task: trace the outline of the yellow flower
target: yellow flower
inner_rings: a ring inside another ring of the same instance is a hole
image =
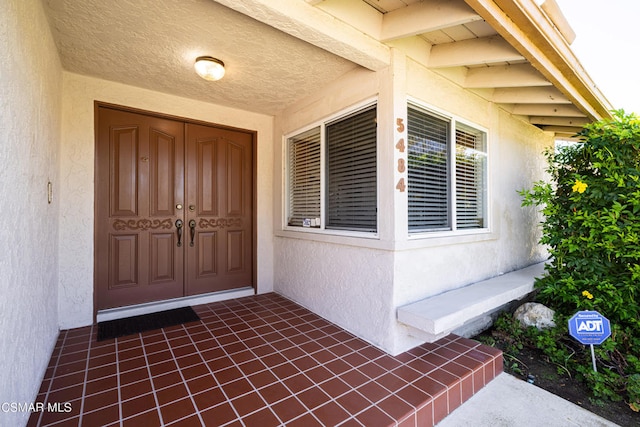
[[[587,184],[578,180],[576,180],[575,183],[572,188],[572,191],[580,193],[582,193],[586,190],[587,186]]]
[[[592,294],[589,291],[585,290],[582,293],[582,295],[589,299],[593,299],[594,298]]]

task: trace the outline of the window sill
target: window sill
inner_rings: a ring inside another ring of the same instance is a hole
[[[332,230],[325,230],[309,228],[291,227],[287,227],[275,232],[275,236],[279,237],[296,239],[336,244],[351,246],[388,250],[392,249],[387,242],[381,241],[378,233],[367,233],[350,231]]]
[[[490,229],[480,229],[476,230],[454,231],[427,232],[410,234],[406,242],[398,242],[397,250],[416,249],[452,245],[473,243],[496,240],[499,238],[498,234]]]
[[[351,231],[329,230],[324,230],[309,228],[287,227],[275,232],[276,237],[304,240],[350,246],[394,251],[399,250],[409,250],[429,248],[451,245],[468,244],[497,240],[499,234],[488,229],[459,232],[451,232],[423,233],[408,236],[406,240],[382,240],[378,233],[360,233]]]

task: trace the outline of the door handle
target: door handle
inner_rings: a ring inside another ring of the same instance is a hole
[[[183,228],[183,222],[181,219],[177,219],[175,223],[177,230],[178,241],[177,242],[177,246],[180,247],[182,246],[182,241],[181,243],[182,238]]]
[[[192,220],[189,221],[190,233],[190,246],[193,247],[194,245],[195,231],[196,225],[196,221],[192,219]]]

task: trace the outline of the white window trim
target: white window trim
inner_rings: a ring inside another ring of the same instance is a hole
[[[492,207],[492,190],[491,167],[492,160],[490,131],[485,127],[412,97],[407,97],[407,108],[412,104],[416,107],[422,109],[426,112],[444,120],[448,120],[451,124],[450,129],[449,142],[452,146],[448,148],[455,150],[455,134],[458,123],[469,127],[484,133],[486,146],[486,181],[485,198],[486,226],[482,228],[470,229],[456,229],[456,192],[451,190],[456,188],[456,173],[451,173],[449,184],[450,188],[448,195],[449,199],[450,218],[452,230],[428,231],[420,231],[412,232],[408,230],[408,240],[439,239],[453,237],[480,235],[487,235],[493,233],[492,220],[493,222]],[[449,166],[451,171],[455,171],[456,155],[449,155]],[[407,213],[409,207],[407,202]]]
[[[351,115],[359,111],[378,104],[378,98],[370,98],[342,109],[335,113],[324,117],[296,130],[284,134],[282,146],[284,189],[282,200],[282,230],[287,232],[306,233],[312,235],[327,235],[351,237],[379,240],[380,212],[380,180],[376,182],[377,211],[376,220],[376,232],[369,232],[349,230],[326,229],[326,222],[326,139],[326,127],[329,123]],[[290,170],[289,157],[289,139],[293,137],[316,127],[320,127],[320,160],[321,164],[320,205],[320,217],[321,221],[320,228],[288,226],[290,185],[289,174]],[[376,157],[376,167],[380,168],[379,148]],[[376,107],[376,119],[380,122],[380,109]],[[379,126],[377,132],[377,139],[379,143]]]

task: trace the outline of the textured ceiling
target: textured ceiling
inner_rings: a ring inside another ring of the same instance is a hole
[[[64,68],[69,71],[185,97],[273,115],[294,101],[314,92],[357,66],[351,62],[311,45],[209,0],[119,0],[115,1],[93,0],[42,0],[45,8]],[[198,77],[193,70],[194,58],[202,55],[210,55],[225,61],[227,73],[219,82],[208,82]]]
[[[529,0],[143,0],[42,0],[65,70],[213,103],[274,115],[298,100],[318,91],[350,70],[361,66],[371,70],[381,70],[390,64],[390,47],[399,44],[405,53],[433,71],[543,129],[564,137],[572,137],[588,120],[608,115],[608,103],[582,68],[569,47],[570,40],[557,24],[565,21],[560,11],[550,11]],[[228,74],[219,82],[206,82],[193,72],[193,61],[200,55],[210,55],[225,61]],[[546,0],[543,5],[556,3]]]

